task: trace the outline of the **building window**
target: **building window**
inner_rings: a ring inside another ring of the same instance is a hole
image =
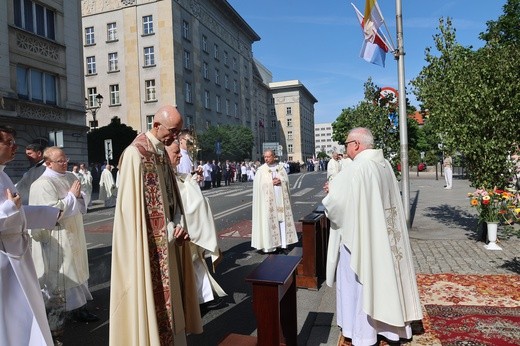
[[[206,109],[210,109],[210,92],[207,90],[205,90],[204,93],[204,106]]]
[[[154,33],[153,22],[153,17],[152,15],[142,16],[143,31],[143,35],[150,35]]]
[[[33,68],[18,66],[17,69],[17,90],[18,96],[22,99],[24,99],[47,104],[56,105],[57,103],[57,93],[56,76]]]
[[[235,103],[234,106],[234,114],[235,118],[238,118],[239,116],[239,108],[238,103]]]
[[[108,68],[109,72],[119,71],[118,70],[118,52],[108,53]]]
[[[115,85],[110,85],[109,89],[110,91],[110,105],[120,105],[120,96],[119,85],[117,84],[113,84]]]
[[[14,14],[14,21],[16,26],[28,31],[47,38],[53,40],[55,39],[55,12],[45,7],[30,0],[13,0]]]
[[[226,74],[225,73],[224,80],[224,86],[228,91],[229,89],[229,76]]]
[[[276,116],[276,109],[275,108],[271,108],[270,112],[271,114],[271,116]]]
[[[286,109],[286,113],[287,115],[291,115],[292,113],[292,108],[291,107],[287,107]]]
[[[233,91],[236,95],[238,92],[238,81],[235,79],[233,82]]]
[[[113,23],[108,23],[107,26],[107,41],[116,41],[117,39],[117,25],[114,21]]]
[[[145,66],[151,66],[155,65],[154,51],[154,47],[152,46],[150,47],[145,47],[144,50],[144,56]]]
[[[208,69],[209,71],[208,64],[205,62],[203,62],[203,75],[204,79],[208,80],[209,78],[209,73]]]
[[[290,119],[287,119],[287,126],[290,127],[292,126],[292,119],[288,118]]]
[[[276,128],[277,122],[277,120],[271,120],[271,128]]]
[[[186,116],[186,128],[190,128],[191,127],[193,123],[193,119],[192,116]]]
[[[233,57],[232,63],[232,67],[235,72],[237,68],[237,58],[235,57]]]
[[[191,53],[189,51],[185,50],[184,51],[184,68],[189,69],[190,71],[191,67]]]
[[[86,58],[87,71],[87,75],[97,74],[96,73],[96,61],[95,56],[91,56]]]
[[[226,99],[225,106],[226,115],[229,116],[230,114],[230,100],[228,99]]]
[[[208,53],[208,46],[207,37],[204,35],[202,35],[201,46],[203,47],[201,47],[204,52]]]
[[[219,46],[216,44],[214,44],[214,59],[219,60]]]
[[[147,130],[151,130],[153,126],[153,123],[154,115],[146,115],[146,126]]]
[[[155,80],[153,79],[151,80],[147,80],[145,81],[146,101],[155,101],[156,99],[156,93]]]
[[[219,69],[215,69],[215,83],[216,85],[220,85],[220,76]]]
[[[96,97],[98,93],[97,94],[97,89],[96,87],[92,87],[87,89],[87,104],[88,108],[96,107],[100,106]]]
[[[277,137],[277,136],[276,132],[272,132],[271,135],[271,141],[276,141]]]
[[[190,38],[190,27],[188,22],[183,20],[182,26],[183,38],[189,40]]]
[[[95,44],[95,40],[94,27],[88,27],[86,28],[85,29],[85,45],[93,45]]]
[[[192,103],[192,87],[190,83],[186,82],[185,83],[185,101],[188,103]]]
[[[229,60],[229,56],[227,51],[224,51],[224,62],[225,66],[228,66]]]
[[[293,144],[288,144],[288,153],[293,153]]]
[[[221,113],[221,97],[218,95],[216,95],[216,109],[217,113]]]
[[[293,138],[293,133],[292,131],[288,131],[287,134],[287,138],[288,140],[292,140]]]

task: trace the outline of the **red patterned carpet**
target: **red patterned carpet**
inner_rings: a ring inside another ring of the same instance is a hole
[[[469,345],[473,346],[482,345],[520,345],[520,275],[467,275],[445,274],[418,274],[417,278],[424,314],[423,324],[425,329],[425,334],[414,337],[410,345]]]

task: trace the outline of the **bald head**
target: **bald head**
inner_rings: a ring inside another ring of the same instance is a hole
[[[167,105],[162,107],[155,113],[154,118],[153,126],[150,132],[161,142],[166,146],[169,146],[177,137],[179,132],[182,128],[183,122],[182,117],[180,113],[177,108],[171,105]]]

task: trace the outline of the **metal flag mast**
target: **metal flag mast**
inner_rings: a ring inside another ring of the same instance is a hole
[[[411,225],[410,212],[410,194],[408,148],[407,120],[406,107],[405,71],[404,64],[404,45],[402,19],[402,7],[401,0],[396,0],[396,19],[397,49],[394,53],[395,58],[398,62],[398,84],[399,96],[398,101],[399,107],[399,123],[400,145],[401,171],[402,178],[401,183],[402,187],[402,199],[407,225],[410,229]]]

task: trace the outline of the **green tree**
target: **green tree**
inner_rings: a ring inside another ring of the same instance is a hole
[[[375,147],[382,149],[386,158],[390,159],[395,168],[399,159],[400,153],[400,141],[398,129],[394,128],[388,117],[390,112],[394,112],[398,113],[398,109],[392,109],[392,105],[398,100],[380,99],[380,94],[381,88],[374,84],[370,77],[364,85],[364,91],[365,99],[356,106],[343,109],[343,111],[332,125],[333,129],[333,139],[341,144],[345,142],[346,136],[351,129],[357,127],[366,127],[370,129],[374,135]],[[418,126],[416,121],[411,119],[407,119],[409,145],[414,148],[417,144],[418,138]],[[409,111],[414,112],[415,108],[411,107]]]
[[[250,158],[254,141],[254,137],[251,129],[243,126],[229,125],[222,125],[224,126],[211,127],[204,132],[197,135],[198,145],[200,149],[199,159],[206,160],[211,160],[216,159],[223,160],[240,161]],[[220,141],[221,151],[220,157],[216,154],[216,143]]]
[[[463,154],[472,186],[490,188],[495,186],[503,188],[508,184],[510,163],[506,158],[512,149],[513,143],[518,140],[520,131],[518,116],[520,112],[520,85],[517,81],[520,68],[520,60],[518,56],[518,43],[509,40],[501,41],[496,38],[496,34],[490,35],[494,40],[476,52],[457,43],[455,32],[450,19],[445,20],[441,18],[439,22],[439,33],[434,36],[435,46],[439,54],[434,54],[431,48],[426,48],[426,60],[428,64],[411,83],[417,98],[430,113],[430,121],[433,129],[439,136],[440,141],[447,150],[452,151],[456,150]],[[490,27],[496,28],[497,24]]]
[[[105,156],[104,141],[106,139],[112,139],[113,160],[109,160],[111,164],[117,165],[120,157],[125,148],[134,140],[137,135],[137,131],[126,125],[122,124],[118,117],[113,117],[109,125],[90,131],[87,136],[89,162],[92,163],[96,162],[101,163],[106,160]]]
[[[320,159],[327,159],[331,157],[326,153],[324,149],[323,149],[317,154],[317,158]]]

